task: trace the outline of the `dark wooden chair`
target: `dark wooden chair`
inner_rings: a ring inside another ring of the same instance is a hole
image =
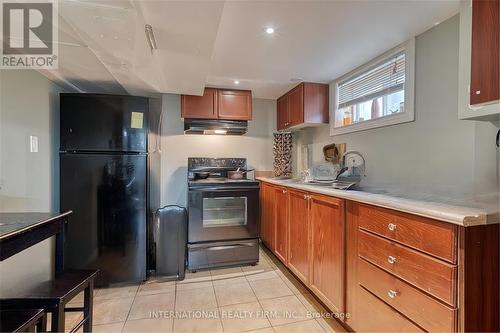
[[[50,328],[52,332],[64,332],[65,328],[65,312],[83,312],[83,319],[73,328],[72,332],[76,331],[83,325],[84,332],[92,332],[92,318],[93,296],[94,280],[99,270],[77,270],[75,271],[67,271],[57,274],[55,279],[43,282],[35,287],[20,291],[16,290],[0,299],[0,309],[17,309],[21,310],[30,309],[42,309],[51,314],[51,326]],[[84,302],[83,307],[72,307],[66,308],[66,304],[83,291],[84,293]]]
[[[0,310],[0,332],[46,332],[46,312],[42,309],[26,309],[24,310]]]

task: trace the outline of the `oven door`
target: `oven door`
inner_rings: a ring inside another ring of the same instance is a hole
[[[197,242],[255,238],[259,237],[259,187],[253,187],[225,188],[220,187],[205,188],[189,189],[189,199],[188,205],[189,213],[189,222],[188,227],[189,233],[188,240],[190,243]]]

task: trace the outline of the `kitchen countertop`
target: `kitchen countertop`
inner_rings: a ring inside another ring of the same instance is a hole
[[[323,186],[304,184],[291,179],[278,179],[263,177],[257,177],[257,180],[273,184],[310,192],[322,194],[359,202],[417,215],[463,226],[473,226],[478,225],[500,223],[500,195],[496,193],[469,198],[455,199],[449,199],[430,194],[411,194],[393,190],[394,191],[376,188],[366,188],[361,191],[351,190],[339,190]]]

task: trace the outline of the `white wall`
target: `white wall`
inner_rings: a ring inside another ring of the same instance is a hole
[[[262,171],[272,170],[272,133],[276,126],[276,101],[260,99],[253,99],[253,119],[249,124],[248,133],[242,136],[202,135],[185,135],[183,131],[184,127],[180,110],[180,95],[164,94],[162,100],[162,107],[164,114],[162,133],[162,190],[161,201],[162,205],[173,204],[185,206],[187,197],[187,157],[245,157],[249,167]]]
[[[499,192],[497,150],[494,143],[498,123],[458,120],[458,61],[459,39],[459,19],[458,15],[416,37],[415,122],[330,137],[328,125],[317,129],[306,129],[299,133],[296,140],[298,144],[312,144],[313,160],[317,162],[323,159],[322,146],[334,142],[347,144],[347,150],[357,150],[363,154],[367,162],[366,178],[362,181],[365,185],[382,187],[420,193],[431,193],[450,197],[489,192]]]
[[[59,96],[60,88],[35,71],[29,70],[1,70],[0,76],[0,212],[30,211],[45,212],[58,211],[58,130]],[[33,284],[51,277],[53,265],[53,239],[48,239],[0,263],[0,291],[22,285]],[[39,145],[39,153],[29,153],[29,135],[38,135]]]

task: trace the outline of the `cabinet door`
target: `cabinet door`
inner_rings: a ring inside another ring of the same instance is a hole
[[[289,126],[292,126],[304,123],[304,84],[302,83],[291,91],[289,94]]]
[[[288,108],[289,102],[288,95],[286,95],[277,100],[277,129],[280,130],[284,129],[288,126],[289,122],[289,106]]]
[[[275,202],[274,198],[275,192],[275,188],[262,182],[260,194],[261,198],[261,239],[263,242],[269,249],[274,250],[275,246]]]
[[[217,89],[209,88],[205,88],[203,96],[181,95],[181,115],[183,118],[202,119],[217,119]]]
[[[309,280],[309,255],[310,251],[309,230],[309,202],[307,193],[299,191],[289,190],[289,238],[288,242],[289,246],[289,254],[288,259],[289,267],[304,283],[308,284]]]
[[[323,302],[332,310],[338,312],[344,312],[344,266],[345,256],[344,249],[345,239],[344,202],[340,199],[318,195],[311,195],[310,204],[311,244],[311,268],[310,287]]]
[[[275,197],[276,223],[276,237],[275,254],[283,263],[287,264],[287,258],[288,246],[287,242],[288,234],[288,197],[287,192],[289,191],[285,188],[275,188]]]
[[[252,98],[251,91],[235,90],[228,90],[218,89],[218,119],[239,120],[252,120]]]
[[[470,97],[470,104],[472,105],[496,101],[500,99],[500,88],[499,84],[500,72],[500,13],[500,2],[497,0],[472,0],[472,7],[471,66]]]

